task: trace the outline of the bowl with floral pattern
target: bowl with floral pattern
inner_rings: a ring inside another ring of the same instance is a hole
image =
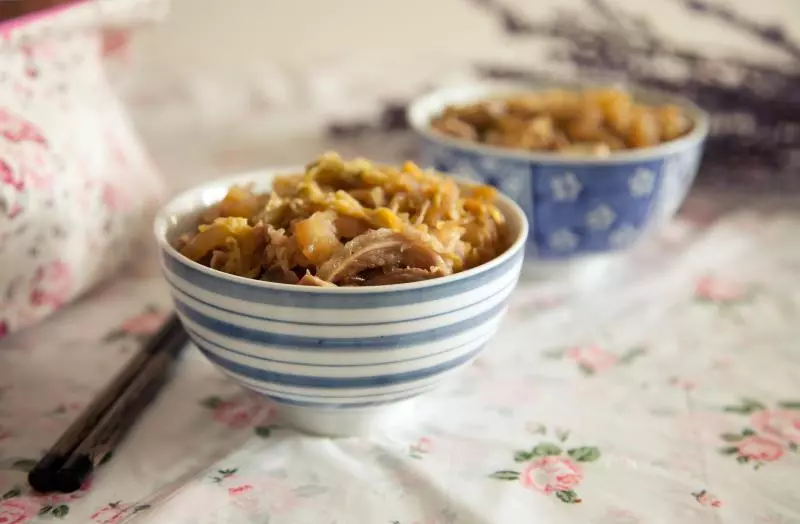
[[[503,84],[476,85],[440,89],[415,99],[408,108],[408,119],[419,140],[421,164],[497,187],[517,202],[525,212],[530,225],[526,260],[560,262],[622,252],[672,217],[677,212],[697,173],[708,128],[708,118],[705,112],[686,99],[648,90],[630,89],[633,99],[638,103],[677,106],[692,123],[691,130],[679,138],[648,147],[615,151],[605,156],[566,154],[556,151],[532,151],[493,146],[448,136],[431,128],[431,122],[449,106],[467,104],[524,92],[533,92],[539,87]],[[547,85],[540,88],[584,89],[595,86],[563,86]]]

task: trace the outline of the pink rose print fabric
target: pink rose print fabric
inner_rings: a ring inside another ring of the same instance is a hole
[[[695,296],[698,300],[703,301],[723,304],[730,303],[742,300],[746,297],[746,289],[741,285],[731,280],[707,275],[698,279],[695,288]]]
[[[0,502],[0,524],[25,524],[31,521],[37,514],[39,510],[39,506],[28,500],[20,499],[11,499]]]
[[[116,94],[105,77],[100,31],[64,29],[56,43],[40,25],[57,25],[61,20],[65,27],[83,8],[62,10],[44,19],[35,19],[27,25],[0,26],[4,44],[0,59],[3,78],[0,82],[0,268],[0,337],[33,323],[58,310],[99,281],[119,271],[120,266],[130,259],[135,242],[145,230],[162,191],[160,180],[143,151]]]
[[[578,486],[583,478],[583,473],[580,467],[570,459],[565,457],[555,457],[547,456],[533,461],[521,472],[520,479],[521,484],[525,487],[548,495],[557,492],[572,490]]]
[[[646,349],[642,347],[636,347],[617,353],[596,344],[569,347],[565,349],[561,348],[547,351],[545,357],[556,360],[564,360],[572,362],[579,371],[586,377],[609,371],[618,366],[628,366],[646,353]]]
[[[718,508],[722,506],[722,501],[717,498],[713,495],[709,493],[705,490],[701,490],[701,491],[693,493],[692,494],[700,505],[709,507],[714,508]]]
[[[513,456],[515,462],[524,464],[523,470],[502,470],[492,473],[489,477],[500,480],[518,480],[524,488],[546,495],[555,495],[559,501],[570,504],[577,504],[583,502],[575,490],[584,480],[584,472],[580,463],[595,462],[601,458],[601,451],[596,446],[567,446],[573,439],[572,432],[564,428],[548,428],[545,424],[535,423],[530,425],[531,429],[530,433],[544,437],[553,436],[557,441],[542,440],[531,448],[517,450]]]
[[[38,267],[34,276],[34,286],[30,296],[30,302],[36,306],[48,308],[55,310],[62,306],[69,298],[74,286],[74,281],[71,267],[60,260],[56,260]]]
[[[102,339],[107,342],[129,341],[135,344],[143,344],[157,331],[161,328],[167,317],[167,313],[154,304],[148,304],[141,312],[124,320],[122,324],[107,333]]]
[[[218,396],[210,396],[201,401],[202,406],[210,410],[212,419],[219,425],[232,430],[240,430],[247,429],[262,437],[268,437],[271,431],[270,426],[275,422],[276,414],[275,406],[267,404],[257,395],[247,393],[235,395],[227,398],[222,398]]]
[[[126,333],[133,335],[147,335],[156,332],[164,323],[166,316],[165,314],[157,312],[148,312],[130,319],[123,324],[120,329]]]
[[[737,446],[739,455],[748,459],[760,462],[770,462],[775,461],[782,457],[783,453],[782,446],[778,442],[759,436],[751,436],[745,438],[739,442]]]
[[[763,435],[771,437],[788,445],[794,444],[796,445],[800,444],[800,410],[792,410],[784,409],[770,410],[767,409],[755,412],[751,417],[752,426]]]
[[[758,469],[768,463],[776,462],[783,459],[787,453],[800,455],[800,401],[792,400],[777,401],[777,408],[771,408],[759,400],[751,398],[743,398],[739,403],[725,406],[724,411],[742,416],[749,416],[749,425],[737,431],[723,433],[718,437],[729,445],[720,448],[720,454],[734,456],[739,463],[752,465],[754,469]]]
[[[93,512],[90,516],[91,522],[99,524],[115,524],[123,522],[127,520],[131,517],[151,507],[147,504],[141,504],[123,503],[121,500],[109,503]]]
[[[167,297],[158,301],[159,278],[140,271],[74,304],[36,330],[5,339],[9,347],[23,343],[27,350],[0,353],[0,517],[9,522],[48,523],[239,524],[243,522],[350,522],[352,517],[402,524],[469,524],[473,522],[519,522],[519,514],[558,524],[646,524],[656,516],[672,523],[797,523],[800,505],[792,489],[800,464],[800,401],[796,396],[797,372],[792,366],[795,331],[787,324],[762,325],[791,314],[791,298],[750,274],[739,275],[748,285],[748,302],[697,301],[697,281],[706,277],[692,265],[678,284],[668,283],[673,301],[659,321],[643,311],[659,293],[635,289],[644,302],[619,308],[625,313],[608,321],[617,328],[577,331],[551,317],[510,320],[487,351],[460,376],[416,405],[412,419],[398,419],[371,436],[334,439],[301,434],[283,426],[276,407],[257,394],[247,393],[216,372],[196,352],[187,351],[168,392],[154,406],[110,464],[76,494],[34,494],[25,488],[25,474],[50,442],[80,410],[103,381],[86,363],[111,369],[159,328],[169,308]],[[72,275],[58,259],[45,262],[32,276],[43,307],[57,298]],[[51,361],[69,370],[70,380],[55,378],[54,390],[42,392],[32,376],[60,377],[64,372]],[[65,363],[58,351],[68,351],[78,364]],[[76,377],[94,389],[71,384]]]
[[[577,347],[568,349],[566,353],[567,357],[575,362],[588,373],[602,372],[614,366],[618,360],[617,356],[597,346],[588,346],[584,347]]]
[[[213,409],[213,419],[226,427],[233,429],[240,429],[250,426],[260,411],[260,408],[253,406],[243,406],[233,402],[227,402],[223,401]]]
[[[63,519],[69,515],[72,503],[80,500],[89,495],[93,480],[90,476],[77,491],[70,493],[49,493],[45,494],[29,491],[25,494],[19,484],[0,494],[0,522],[4,522],[3,517],[8,518],[10,522],[27,522],[34,517]],[[24,459],[13,462],[16,467],[27,470],[36,462],[32,460]]]

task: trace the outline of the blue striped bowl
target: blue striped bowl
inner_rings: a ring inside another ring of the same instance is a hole
[[[507,216],[515,242],[503,255],[477,268],[431,281],[366,288],[311,288],[246,279],[216,271],[183,257],[171,245],[180,234],[190,230],[202,210],[222,199],[231,184],[253,183],[258,191],[268,191],[275,173],[300,172],[301,168],[261,171],[215,182],[185,192],[166,205],[155,221],[155,233],[159,243],[162,267],[180,317],[196,346],[214,365],[246,387],[274,399],[286,423],[314,433],[337,435],[361,434],[388,417],[397,416],[391,408],[407,406],[404,402],[432,389],[446,377],[474,359],[496,331],[519,276],[528,229],[524,213],[511,199],[501,196],[498,204]]]

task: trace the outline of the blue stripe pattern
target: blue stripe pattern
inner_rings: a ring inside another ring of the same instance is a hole
[[[280,373],[237,363],[219,356],[195,341],[201,352],[212,362],[232,372],[260,382],[299,387],[327,389],[343,389],[366,388],[399,384],[415,381],[437,375],[457,367],[467,362],[479,353],[482,347],[441,364],[413,371],[381,375],[349,378],[327,377],[317,377]]]
[[[310,290],[302,286],[289,287],[236,279],[199,267],[166,248],[161,251],[162,266],[178,312],[196,346],[209,361],[243,385],[288,406],[345,410],[394,404],[431,390],[448,374],[469,363],[494,335],[521,270],[524,243],[520,242],[499,261],[468,273],[412,285],[383,288],[336,290]]]
[[[306,367],[318,367],[341,368],[363,367],[388,365],[414,361],[419,359],[439,356],[453,351],[457,351],[469,344],[459,344],[419,356],[396,360],[363,363],[347,364],[325,363],[304,363],[288,360],[270,358],[263,356],[246,353],[222,346],[210,340],[188,326],[184,326],[192,339],[197,341],[205,347],[244,357],[265,361],[272,363]]]
[[[303,407],[338,409],[342,410],[383,406],[400,402],[414,398],[426,391],[421,391],[418,393],[388,400],[351,403],[342,404],[330,403],[324,403],[305,401],[299,401],[292,399],[273,397],[273,400],[281,404],[285,404]]]
[[[274,317],[268,317],[239,311],[213,304],[196,296],[191,293],[177,287],[179,284],[174,281],[169,281],[178,292],[173,294],[174,300],[183,304],[187,307],[189,307],[181,297],[183,295],[207,307],[226,313],[234,314],[248,319],[268,321],[269,322],[278,322],[283,324],[312,327],[328,327],[338,325],[327,322],[290,321]],[[509,292],[511,288],[516,287],[516,280],[513,280],[505,287],[496,293],[487,297],[482,297],[478,300],[474,302],[468,302],[455,308],[429,315],[405,318],[401,320],[396,320],[381,322],[346,322],[347,327],[370,326],[380,326],[413,322],[431,319],[445,315],[455,313],[491,299],[502,293]]]
[[[394,397],[399,394],[404,398],[406,398],[411,395],[421,393],[432,388],[430,384],[420,386],[418,385],[401,389],[395,389],[391,391],[380,393],[350,394],[344,394],[337,390],[329,390],[335,392],[332,394],[316,393],[311,395],[294,392],[288,393],[282,390],[259,383],[255,388],[259,391],[278,397],[285,397],[290,396],[292,400],[303,399],[313,399],[317,401],[320,399],[341,401],[355,399],[363,399],[367,398],[376,399],[380,398],[383,399]],[[240,379],[242,378],[229,372],[229,375]]]
[[[177,311],[183,316],[205,329],[226,337],[269,346],[302,350],[348,349],[359,350],[393,349],[438,341],[452,337],[490,320],[503,311],[506,306],[504,302],[472,317],[441,327],[423,331],[394,335],[367,336],[355,338],[321,338],[279,334],[241,327],[205,315],[176,300],[175,303]]]

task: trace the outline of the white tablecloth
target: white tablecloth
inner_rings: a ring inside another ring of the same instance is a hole
[[[25,471],[154,327],[170,305],[150,255],[127,273],[38,328],[3,341],[0,347],[0,494],[0,524],[61,519],[71,522],[226,523],[348,523],[457,524],[537,522],[647,523],[674,522],[781,523],[800,522],[800,389],[800,356],[796,349],[800,300],[800,245],[796,242],[800,213],[779,209],[719,213],[710,200],[696,196],[685,216],[592,287],[525,281],[520,284],[501,332],[473,365],[433,395],[420,399],[416,415],[370,437],[334,440],[303,435],[275,425],[272,408],[229,382],[192,349],[187,352],[175,379],[113,458],[83,491],[70,495],[38,496],[25,490]]]

